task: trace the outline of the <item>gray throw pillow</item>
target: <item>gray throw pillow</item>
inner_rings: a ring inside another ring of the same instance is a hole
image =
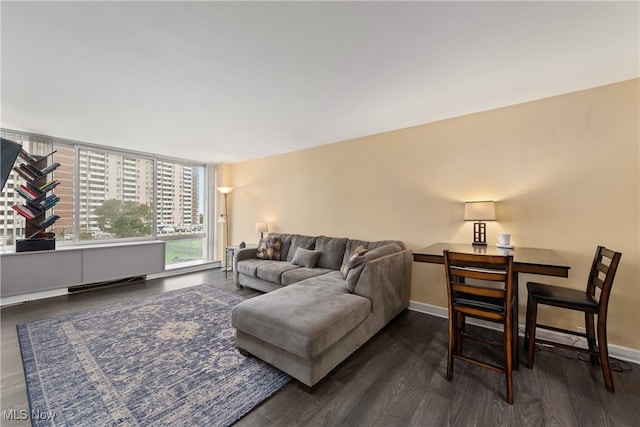
[[[316,236],[308,236],[293,234],[295,235],[291,235],[291,242],[286,258],[287,261],[291,262],[296,252],[296,248],[302,248],[311,250],[315,249],[315,244]]]
[[[295,254],[292,261],[292,265],[293,264],[308,268],[314,268],[322,252],[301,248],[297,248]]]
[[[279,236],[267,236],[269,237],[260,239],[257,250],[256,258],[267,260],[280,260],[280,255],[282,243]]]

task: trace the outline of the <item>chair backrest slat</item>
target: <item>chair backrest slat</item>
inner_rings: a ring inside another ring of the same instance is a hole
[[[597,270],[602,273],[606,275],[607,274],[609,270],[609,266],[606,265],[601,262],[600,261],[597,265]]]
[[[456,276],[480,280],[500,282],[506,282],[506,273],[501,271],[486,270],[474,269],[467,269],[460,267],[456,267],[452,266],[451,269],[452,274]]]
[[[593,285],[594,285],[600,289],[602,289],[604,285],[604,281],[597,277],[594,277],[592,280]]]
[[[591,297],[596,298],[596,290],[600,289],[599,301],[600,311],[600,315],[606,315],[609,297],[614,279],[622,254],[598,245],[594,258],[587,285],[587,292]],[[608,264],[603,263],[603,259],[608,260]]]
[[[494,298],[504,298],[506,290],[502,289],[491,288],[483,286],[478,286],[463,284],[453,284],[452,289],[457,292],[461,292],[467,294],[475,295]]]
[[[600,254],[610,259],[612,259],[619,253],[601,246],[598,247],[601,248]]]

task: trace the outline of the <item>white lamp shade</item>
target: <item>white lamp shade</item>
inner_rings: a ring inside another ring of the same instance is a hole
[[[477,202],[465,202],[464,221],[496,221],[495,210],[495,202],[491,201],[479,201]]]
[[[232,187],[217,187],[217,189],[220,193],[225,194],[227,194],[231,192],[234,188]]]
[[[220,216],[218,218],[217,222],[221,223],[225,223],[226,222],[226,218],[225,218],[224,214],[220,214]]]
[[[266,223],[262,222],[257,222],[256,225],[255,232],[258,233],[264,233],[268,232],[268,228]]]

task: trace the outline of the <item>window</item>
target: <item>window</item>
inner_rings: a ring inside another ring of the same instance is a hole
[[[51,161],[60,163],[53,176],[59,183],[54,192],[61,198],[49,214],[60,215],[59,219],[49,231],[55,232],[58,246],[87,243],[111,243],[122,240],[159,238],[166,241],[166,265],[203,262],[208,256],[206,249],[209,238],[204,221],[205,193],[205,165],[172,160],[142,153],[133,153],[93,146],[89,144],[32,135],[3,129],[2,136],[22,144],[28,152],[38,155],[51,155]],[[21,239],[24,235],[24,222],[10,206],[22,202],[14,187],[18,179],[12,173],[0,196],[0,250],[13,250],[14,236]]]
[[[79,186],[78,199],[79,239],[84,241],[89,240],[104,240],[153,237],[153,200],[151,196],[154,182],[148,179],[147,170],[153,170],[153,159],[130,157],[103,151],[78,149],[78,182]],[[143,191],[139,191],[135,188],[138,181]]]
[[[205,226],[203,222],[203,209],[204,181],[200,178],[204,176],[204,167],[162,160],[157,160],[156,165],[156,213],[157,237],[166,241],[166,264],[169,265],[195,261],[205,258]]]

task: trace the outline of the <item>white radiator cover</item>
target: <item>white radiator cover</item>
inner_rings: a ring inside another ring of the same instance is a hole
[[[62,247],[52,251],[41,251],[4,254],[0,255],[0,294],[2,298],[18,295],[51,290],[86,284],[116,280],[124,278],[162,272],[165,268],[165,241],[146,241],[142,242],[68,247]]]

